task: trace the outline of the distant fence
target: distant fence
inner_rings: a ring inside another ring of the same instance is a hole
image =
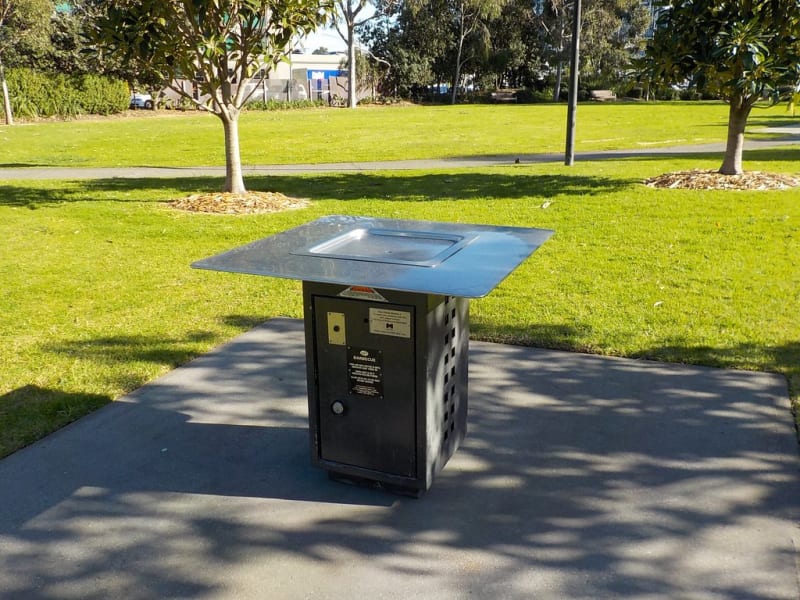
[[[261,79],[248,81],[245,85],[250,93],[249,102],[259,101],[263,102],[274,101],[314,100],[323,101],[330,104],[345,103],[348,95],[348,77],[331,77],[324,79]],[[184,92],[199,102],[205,102],[209,97],[200,97],[198,84],[190,80],[176,80],[175,86],[181,88]],[[178,105],[182,102],[180,94],[171,88],[166,88],[159,93],[159,101]],[[359,99],[369,95],[369,90],[359,90],[357,95]]]

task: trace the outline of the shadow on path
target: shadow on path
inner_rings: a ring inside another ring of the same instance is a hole
[[[777,376],[592,356],[483,343],[471,344],[469,436],[424,499],[414,500],[333,483],[309,464],[306,425],[305,372],[301,322],[279,319],[263,325],[0,463],[0,500],[0,595],[4,598],[85,598],[236,597],[588,599],[592,598],[745,600],[798,598],[796,551],[799,486],[797,448],[791,426],[785,380]]]

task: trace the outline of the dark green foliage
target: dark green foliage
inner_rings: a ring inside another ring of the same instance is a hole
[[[83,75],[75,81],[80,92],[82,108],[85,112],[90,114],[107,115],[121,112],[128,108],[130,98],[128,86],[123,81],[96,75]]]
[[[318,100],[294,100],[290,101],[270,99],[266,101],[251,101],[246,104],[246,110],[274,111],[311,108],[324,106],[328,105],[324,101]]]
[[[59,73],[44,73],[28,69],[11,69],[6,72],[11,102],[17,115],[26,118],[41,118],[52,117],[69,118],[84,114],[96,114],[107,115],[121,112],[128,107],[129,95],[127,85],[123,82],[95,75],[70,76]]]
[[[11,102],[15,112],[20,117],[31,118],[60,116],[64,117],[75,116],[80,113],[78,93],[73,87],[67,84],[65,76],[58,74],[49,75],[29,69],[8,69],[7,74],[7,80]]]
[[[508,87],[514,88],[549,89],[549,102],[565,80],[569,54],[573,5],[571,0],[505,0],[493,2],[433,0],[414,0],[392,4],[394,13],[370,24],[362,37],[372,53],[391,65],[382,92],[419,100],[434,101],[440,84],[451,84],[458,61],[465,76],[459,85],[475,84],[476,90],[487,91]],[[650,23],[650,12],[639,0],[585,0],[582,41],[582,77],[598,89],[615,88],[629,69],[632,57],[641,51],[645,33]],[[461,30],[460,25],[462,15],[472,20]],[[460,55],[458,51],[459,40],[462,44]]]
[[[519,104],[544,103],[552,102],[552,93],[548,90],[538,90],[530,88],[524,88],[526,89],[521,89],[516,92],[516,102]]]
[[[0,0],[0,64],[6,67],[31,66],[49,49],[51,25],[51,18],[54,8],[53,0]]]
[[[691,82],[697,88],[734,101],[740,100],[751,104],[760,98],[772,96],[781,85],[795,85],[800,77],[800,0],[757,0],[729,2],[724,0],[680,1],[664,2],[655,36],[647,48],[650,71],[656,80],[667,83]]]

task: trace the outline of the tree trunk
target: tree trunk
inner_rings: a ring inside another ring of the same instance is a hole
[[[348,22],[348,106],[348,107],[354,110],[357,106],[357,77],[356,54],[355,25]]]
[[[741,97],[733,97],[730,102],[728,128],[727,143],[723,162],[718,172],[725,175],[737,175],[743,173],[742,162],[742,153],[743,149],[746,124],[752,107],[752,103]]]
[[[559,60],[557,66],[556,75],[556,79],[553,91],[553,102],[560,102],[560,91],[563,73],[563,61]]]
[[[451,93],[451,104],[455,106],[457,99],[458,85],[460,81],[461,71],[461,59],[463,51],[463,46],[466,35],[465,30],[465,8],[463,1],[460,6],[459,25],[459,33],[455,63],[455,69],[453,77]]]
[[[246,190],[243,179],[241,162],[238,126],[238,112],[233,112],[233,114],[218,114],[223,123],[225,139],[226,171],[225,192],[240,194],[244,194]]]
[[[4,109],[6,125],[13,125],[13,114],[8,91],[8,88],[2,63],[0,61],[0,88],[2,88],[2,100]]]

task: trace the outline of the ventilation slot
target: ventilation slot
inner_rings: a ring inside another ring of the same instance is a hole
[[[456,309],[452,298],[448,296],[445,300],[444,323],[446,332],[444,336],[443,353],[442,361],[444,389],[443,395],[442,442],[443,449],[445,448],[455,431],[455,418],[457,401],[456,378],[456,344],[458,333],[456,326]]]

